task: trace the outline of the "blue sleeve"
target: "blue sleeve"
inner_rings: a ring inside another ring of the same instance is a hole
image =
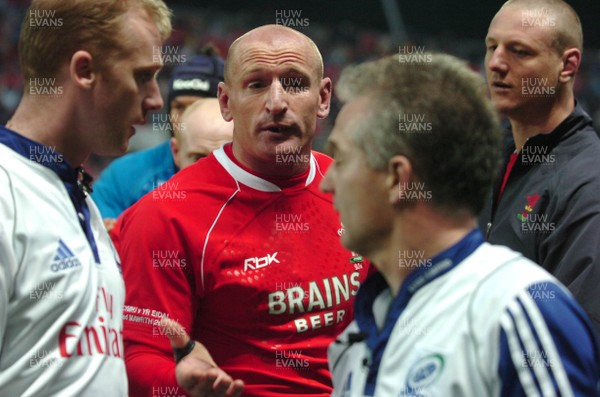
[[[598,343],[590,321],[587,316],[570,295],[553,282],[542,282],[531,285],[525,294],[518,296],[507,308],[502,317],[499,346],[500,352],[498,371],[501,383],[500,397],[540,396],[600,396],[598,388],[600,383],[600,356]]]
[[[103,218],[116,218],[123,212],[134,204],[142,197],[173,176],[177,171],[172,156],[169,139],[159,145],[128,154],[114,161],[103,171],[98,180],[93,186],[92,198],[98,207]]]
[[[121,161],[115,160],[102,172],[99,178],[93,185],[92,198],[100,211],[102,218],[110,218],[117,219],[120,214],[131,205],[129,202],[129,195],[132,188],[125,176],[132,171],[125,170]]]

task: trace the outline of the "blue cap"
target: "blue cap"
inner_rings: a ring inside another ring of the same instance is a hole
[[[173,99],[180,96],[217,97],[217,91],[218,83],[224,80],[224,62],[222,58],[216,56],[196,55],[183,64],[174,67],[172,71],[169,86],[169,91],[167,99],[167,109],[170,114],[170,104]]]

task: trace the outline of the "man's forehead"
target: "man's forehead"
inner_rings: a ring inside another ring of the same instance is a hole
[[[259,73],[263,71],[269,71],[275,68],[281,73],[288,73],[309,74],[314,64],[306,59],[302,54],[295,53],[292,51],[287,50],[279,53],[275,52],[261,52],[257,51],[248,53],[246,57],[242,58],[239,63],[239,71],[243,74]]]
[[[533,18],[528,15],[536,15],[536,8],[518,5],[508,5],[501,8],[495,16],[490,25],[486,39],[497,39],[501,37],[506,37],[512,39],[522,39],[528,41],[533,41],[550,46],[555,33],[554,28],[537,26],[529,20]]]
[[[291,29],[285,29],[280,26],[267,26],[253,30],[239,38],[232,46],[232,55],[242,61],[247,57],[249,53],[264,51],[280,55],[287,53],[296,53],[305,58],[305,61],[312,62],[316,55],[316,50],[307,37]]]
[[[231,78],[238,73],[241,64],[245,68],[256,61],[266,60],[265,66],[287,62],[303,65],[310,69],[314,69],[318,76],[322,77],[323,73],[322,59],[318,49],[311,39],[299,32],[289,28],[278,25],[265,25],[248,32],[234,41],[230,48],[226,65],[226,75]]]
[[[522,7],[510,5],[506,5],[499,10],[496,14],[492,20],[490,24],[490,29],[495,26],[501,23],[504,25],[508,25],[513,28],[521,30],[524,26],[522,17],[523,13]]]
[[[267,26],[263,26],[250,31],[238,39],[236,44],[239,45],[255,42],[266,43],[273,45],[284,45],[289,42],[296,41],[299,43],[308,43],[308,38],[301,33],[291,29],[276,25],[271,25]]]
[[[296,61],[309,62],[313,62],[315,57],[314,52],[306,41],[294,36],[284,38],[267,38],[263,40],[259,37],[240,42],[236,51],[239,61],[244,61],[250,56],[256,56],[293,57],[297,57]]]
[[[197,101],[206,99],[208,98],[198,96],[188,95],[181,95],[177,96],[171,100],[171,103],[175,104],[179,104],[188,106]]]

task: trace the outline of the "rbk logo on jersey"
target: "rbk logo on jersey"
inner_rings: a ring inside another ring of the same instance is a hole
[[[273,263],[281,263],[276,258],[278,251],[273,254],[268,254],[263,257],[253,257],[245,259],[244,264],[244,271],[252,270],[256,270],[267,266]]]
[[[57,253],[53,259],[53,262],[51,266],[51,271],[56,272],[82,266],[79,260],[72,252],[64,242],[60,239],[58,243]]]

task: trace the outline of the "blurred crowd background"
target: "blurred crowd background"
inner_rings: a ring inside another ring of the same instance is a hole
[[[433,0],[418,2],[420,10],[402,0],[379,1],[329,0],[326,4],[315,6],[315,1],[238,2],[231,0],[215,1],[166,1],[174,11],[174,32],[165,46],[179,56],[173,57],[180,61],[196,53],[208,43],[212,43],[225,59],[231,41],[250,29],[263,24],[278,23],[277,19],[293,15],[291,23],[297,22],[296,28],[311,37],[318,45],[323,55],[326,75],[336,81],[342,69],[347,65],[391,54],[397,54],[400,47],[415,46],[430,51],[443,51],[457,56],[467,61],[474,70],[484,73],[483,59],[485,54],[484,39],[489,22],[503,1],[491,2],[482,10],[475,1],[451,2],[453,11],[465,13],[462,20],[438,7]],[[20,74],[17,45],[20,25],[30,0],[0,0],[0,124],[5,124],[17,105],[22,94],[23,81]],[[584,26],[585,47],[582,66],[575,87],[576,95],[583,107],[594,119],[596,130],[600,131],[600,41],[598,33],[599,1],[585,0],[571,3],[580,15]],[[130,152],[153,145],[169,137],[168,131],[160,131],[152,127],[152,114],[146,125],[138,130],[130,145]],[[339,104],[334,100],[331,115],[320,124],[314,148],[321,150],[335,119]],[[95,177],[113,159],[94,156],[86,162],[86,169]],[[168,61],[158,77],[165,97],[168,79],[172,65]],[[384,3],[395,3],[397,14],[393,8],[385,8]],[[393,16],[400,17],[400,23],[393,23]],[[456,11],[457,3],[463,3]]]

